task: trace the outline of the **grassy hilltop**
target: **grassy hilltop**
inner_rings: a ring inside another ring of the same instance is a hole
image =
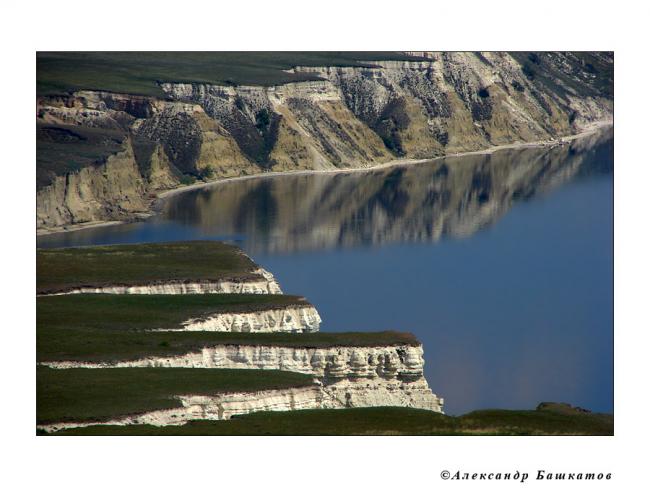
[[[45,52],[37,53],[37,95],[49,95],[84,89],[163,97],[164,95],[157,82],[196,82],[223,85],[277,85],[291,82],[319,80],[318,76],[302,73],[289,73],[285,71],[297,66],[366,66],[380,60],[417,60],[421,58],[396,52],[376,52]]]

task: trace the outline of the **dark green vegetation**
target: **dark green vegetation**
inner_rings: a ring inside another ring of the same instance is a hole
[[[164,357],[181,355],[208,347],[225,344],[234,345],[270,345],[303,348],[346,346],[351,347],[358,346],[363,347],[406,344],[420,344],[412,334],[399,332],[345,333],[314,333],[304,334],[282,333],[245,333],[192,331],[174,332],[150,332],[125,330],[118,327],[109,328],[78,326],[69,326],[63,321],[43,325],[39,316],[37,328],[37,360],[41,362],[69,360],[98,362],[103,361],[107,362],[139,359],[153,356]]]
[[[308,304],[304,298],[290,295],[247,294],[128,295],[93,294],[46,296],[37,298],[37,322],[40,329],[53,328],[112,330],[139,330],[159,328],[182,328],[181,323],[191,318],[200,318],[219,313],[238,313],[280,309],[295,305],[304,305]]]
[[[145,425],[121,426],[99,426],[61,431],[62,435],[613,435],[613,415],[573,412],[562,412],[539,410],[483,410],[456,417],[442,415],[424,410],[394,407],[378,407],[341,410],[308,410],[288,412],[260,412],[234,418],[228,421],[196,421],[180,426],[157,427]]]
[[[357,66],[372,65],[372,61],[383,60],[417,60],[421,58],[394,52],[42,52],[37,54],[37,95],[59,94],[82,89],[96,90],[165,97],[157,82],[194,82],[229,85],[273,85],[300,81],[319,80],[316,75],[288,73],[284,71],[296,66]]]
[[[169,408],[180,407],[181,403],[172,396],[190,394],[207,395],[225,392],[244,392],[307,386],[312,384],[312,377],[302,374],[278,371],[219,370],[211,369],[173,368],[119,368],[94,370],[88,369],[77,369],[57,370],[44,367],[37,367],[37,424],[65,421],[99,420]]]
[[[37,124],[36,129],[37,161],[37,176],[36,180],[37,190],[52,183],[56,176],[75,171],[92,164],[102,164],[110,155],[121,151],[125,134],[119,130],[75,126]]]
[[[83,286],[97,287],[115,285],[138,285],[176,281],[213,281],[221,279],[244,281],[259,279],[259,275],[251,273],[258,268],[240,249],[220,242],[210,241],[194,241],[188,242],[123,245],[37,250],[37,294],[62,292]]]

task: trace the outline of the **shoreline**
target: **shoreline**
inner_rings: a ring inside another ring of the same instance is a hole
[[[67,228],[45,229],[37,230],[36,237],[73,232],[86,229],[141,222],[157,214],[165,200],[182,193],[219,186],[233,182],[243,181],[260,178],[270,178],[288,176],[297,176],[321,174],[341,174],[357,172],[369,172],[394,167],[417,165],[449,158],[490,154],[502,150],[547,147],[551,148],[584,137],[591,135],[607,127],[613,127],[613,121],[608,120],[595,122],[586,126],[579,133],[560,137],[558,139],[527,142],[519,142],[494,146],[479,150],[448,154],[432,158],[420,159],[396,159],[373,166],[354,168],[341,168],[321,170],[295,170],[276,172],[266,172],[232,177],[206,182],[196,183],[159,192],[153,200],[150,206],[150,214],[141,214],[130,220],[100,221],[77,224],[73,224]]]

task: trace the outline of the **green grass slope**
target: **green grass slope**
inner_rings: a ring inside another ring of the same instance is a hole
[[[312,384],[312,377],[302,374],[278,371],[214,370],[183,368],[146,368],[78,369],[56,370],[44,367],[37,367],[37,424],[71,421],[101,420],[162,409],[181,407],[180,402],[173,396],[187,394],[208,395],[226,392],[245,392],[308,386]]]
[[[259,279],[259,275],[252,273],[257,267],[239,248],[216,241],[181,242],[144,244],[136,244],[37,250],[37,294],[62,292],[82,286],[99,287],[113,285],[138,285],[152,283],[163,283],[169,281],[207,281],[221,279],[227,279],[243,281]]]
[[[395,52],[39,52],[37,56],[37,95],[61,94],[65,92],[87,89],[160,97],[164,97],[164,93],[159,87],[158,82],[197,82],[214,84],[249,85],[274,85],[300,81],[319,80],[315,75],[288,73],[284,71],[296,66],[363,66],[379,60],[415,60],[419,58]]]
[[[60,435],[613,435],[613,416],[604,414],[578,413],[573,414],[550,411],[491,410],[479,411],[456,417],[448,416],[424,410],[394,407],[378,407],[341,410],[308,410],[288,412],[260,412],[234,418],[228,421],[196,421],[180,426],[157,427],[145,425],[121,426],[99,426],[61,431]]]

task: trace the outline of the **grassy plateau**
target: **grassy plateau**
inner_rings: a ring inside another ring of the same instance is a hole
[[[36,57],[37,67],[37,95],[50,95],[85,89],[162,97],[166,96],[159,86],[159,82],[196,82],[223,85],[274,85],[292,82],[319,80],[317,76],[305,73],[292,73],[285,71],[297,66],[366,66],[380,60],[419,60],[420,58],[396,52],[378,52],[39,52]]]
[[[64,292],[82,286],[97,287],[115,285],[137,285],[178,281],[207,281],[225,279],[240,281],[258,280],[260,276],[252,272],[258,268],[240,249],[230,245],[214,241],[182,242],[102,246],[37,250],[37,294]]]

